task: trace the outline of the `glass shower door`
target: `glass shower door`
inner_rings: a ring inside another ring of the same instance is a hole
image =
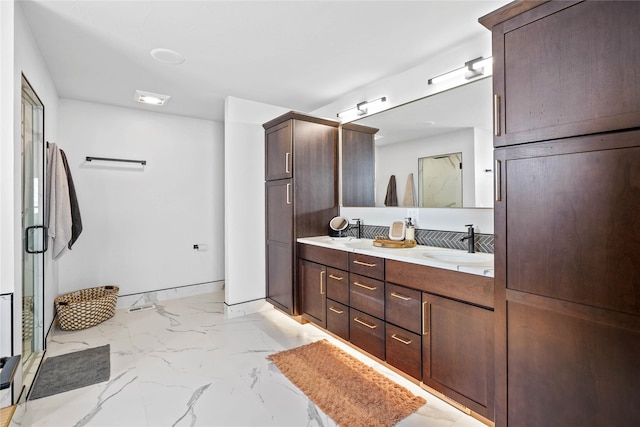
[[[47,234],[45,226],[44,185],[45,167],[44,118],[44,107],[27,81],[23,76],[22,83],[21,120],[22,160],[22,220],[23,240],[22,263],[22,332],[23,347],[22,351],[23,373],[26,374],[35,361],[39,359],[44,348],[43,331],[44,254],[47,243]]]

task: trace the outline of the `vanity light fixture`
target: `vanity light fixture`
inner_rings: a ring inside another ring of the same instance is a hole
[[[170,99],[170,95],[166,95],[149,92],[139,90],[135,90],[134,100],[141,103],[152,105],[162,106]]]
[[[480,76],[487,76],[492,74],[492,57],[487,58],[479,57],[466,62],[464,67],[454,70],[432,78],[428,80],[428,84],[431,85],[437,84],[445,81],[457,78],[463,78],[466,80],[470,80]]]
[[[337,114],[337,118],[346,119],[354,118],[368,114],[380,111],[384,105],[387,100],[387,97],[383,97],[370,101],[364,101],[357,104],[356,107],[343,111]]]

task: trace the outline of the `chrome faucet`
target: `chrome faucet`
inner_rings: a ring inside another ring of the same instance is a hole
[[[355,227],[357,227],[357,239],[360,239],[361,237],[361,228],[362,224],[361,223],[361,219],[357,218],[356,218],[352,220],[356,222]],[[353,226],[352,227],[353,229]]]
[[[475,236],[473,224],[468,224],[464,226],[469,228],[468,229],[468,234],[460,239],[461,242],[467,240],[468,249],[468,253],[474,253],[475,251]]]

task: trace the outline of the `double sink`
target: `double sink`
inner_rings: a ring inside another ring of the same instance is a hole
[[[318,237],[300,238],[298,242],[355,252],[402,261],[426,265],[446,269],[487,276],[493,276],[494,266],[494,255],[487,253],[469,253],[465,251],[420,245],[412,248],[385,248],[373,246],[373,239],[360,239],[352,237],[341,237],[319,236]]]

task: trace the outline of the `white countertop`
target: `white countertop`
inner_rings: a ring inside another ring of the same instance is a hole
[[[364,254],[399,261],[417,264],[483,276],[494,277],[494,254],[482,253],[467,253],[466,251],[419,245],[413,248],[385,248],[373,246],[373,239],[359,239],[350,237],[336,238],[325,236],[298,238],[297,242],[339,250]]]

